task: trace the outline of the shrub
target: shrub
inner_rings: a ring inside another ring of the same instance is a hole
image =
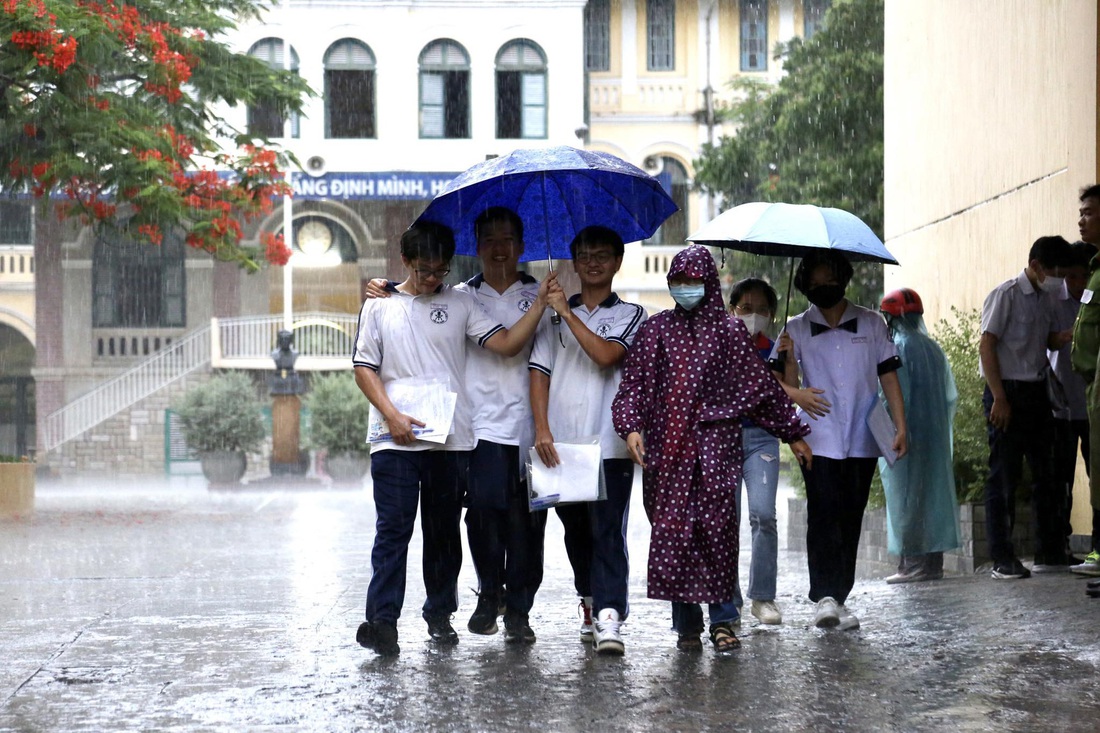
[[[351,452],[369,454],[370,446],[365,442],[368,430],[369,404],[356,384],[352,372],[338,372],[313,379],[311,390],[304,400],[310,414],[309,439],[313,447],[326,449],[330,453]]]
[[[935,325],[935,338],[943,349],[951,366],[958,392],[958,403],[953,429],[954,470],[957,496],[960,503],[981,500],[988,469],[988,444],[986,420],[981,400],[985,384],[979,373],[980,311],[976,309],[964,311],[952,306],[950,319],[943,319]]]
[[[216,376],[206,382],[191,389],[173,409],[179,416],[184,436],[189,446],[198,452],[221,451],[236,451],[253,452],[259,449],[265,436],[262,414],[263,405],[251,380],[242,372],[228,372]]]

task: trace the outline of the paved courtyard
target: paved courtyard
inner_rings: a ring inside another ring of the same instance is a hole
[[[467,556],[460,584],[459,646],[440,650],[425,642],[417,534],[397,658],[382,659],[354,644],[367,584],[374,515],[367,481],[360,488],[253,486],[233,491],[209,491],[200,476],[142,481],[40,480],[34,516],[0,522],[0,731],[692,731],[699,730],[1094,731],[1100,729],[1100,694],[1094,684],[1100,664],[1100,602],[1084,597],[1085,580],[1065,575],[997,583],[984,576],[955,577],[931,584],[888,586],[878,577],[861,578],[849,603],[864,621],[858,632],[822,631],[812,627],[804,555],[787,551],[781,518],[779,599],[786,620],[780,627],[743,626],[743,648],[726,656],[677,652],[667,604],[644,599],[647,526],[638,495],[631,510],[632,613],[625,627],[626,657],[601,658],[578,642],[576,603],[556,517],[548,521],[546,578],[531,619],[539,642],[523,649],[504,645],[502,636],[478,637],[465,632],[477,585]]]

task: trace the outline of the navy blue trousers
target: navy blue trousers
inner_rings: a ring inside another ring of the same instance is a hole
[[[477,447],[470,453],[466,505],[467,539],[480,587],[479,592],[499,596],[503,587],[503,597],[508,610],[525,615],[529,613],[543,576],[543,544],[546,519],[546,511],[530,511],[526,482],[521,476],[518,447],[479,439]]]
[[[601,609],[612,608],[619,612],[620,619],[625,620],[629,612],[627,594],[629,563],[626,540],[626,531],[634,472],[633,463],[630,459],[604,459],[603,467],[607,496],[606,500],[557,507],[557,511],[565,529],[566,550],[573,568],[578,595],[593,597],[593,610],[598,613]],[[586,583],[584,577],[586,559],[589,563],[590,581]]]
[[[460,526],[461,502],[468,457],[468,452],[450,451],[412,451],[386,450],[372,453],[371,468],[376,515],[376,533],[371,555],[372,575],[368,588],[366,604],[366,620],[396,623],[400,615],[405,595],[408,548],[414,528],[417,509],[420,504],[423,543],[423,578],[427,597],[422,611],[424,617],[448,617],[457,610],[457,583],[462,561]]]

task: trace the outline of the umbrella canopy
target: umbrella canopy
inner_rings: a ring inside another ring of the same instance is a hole
[[[457,255],[477,255],[474,220],[489,207],[500,206],[514,210],[523,221],[525,249],[522,261],[547,258],[570,259],[569,244],[579,231],[590,225],[601,225],[616,231],[626,243],[651,237],[664,220],[679,209],[656,179],[612,154],[561,146],[543,149],[522,149],[505,156],[489,159],[470,168],[448,184],[417,219],[444,224],[454,229]]]
[[[688,237],[689,241],[702,245],[721,247],[763,255],[803,257],[816,250],[831,249],[841,251],[850,260],[899,264],[875,233],[858,217],[841,209],[781,203],[751,202],[727,210]]]

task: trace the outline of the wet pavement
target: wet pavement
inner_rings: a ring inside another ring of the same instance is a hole
[[[888,586],[879,578],[861,578],[848,604],[864,621],[859,632],[822,631],[812,627],[804,555],[787,551],[781,518],[779,598],[785,624],[772,628],[745,622],[741,650],[725,655],[677,652],[666,603],[644,599],[647,526],[638,500],[631,509],[632,601],[624,658],[601,658],[579,642],[576,600],[556,518],[548,522],[546,578],[530,620],[539,640],[531,647],[506,646],[501,635],[480,638],[465,631],[477,584],[467,556],[460,584],[459,645],[443,649],[429,645],[419,610],[424,597],[415,535],[398,658],[382,659],[354,643],[367,584],[374,516],[368,489],[250,487],[236,491],[209,491],[200,476],[103,483],[39,480],[35,515],[0,522],[0,731],[447,731],[834,730],[867,731],[1094,731],[1100,729],[1100,693],[1094,683],[1100,663],[1100,600],[1086,599],[1084,578],[1050,574],[1021,581],[993,581],[983,574],[909,586]]]

